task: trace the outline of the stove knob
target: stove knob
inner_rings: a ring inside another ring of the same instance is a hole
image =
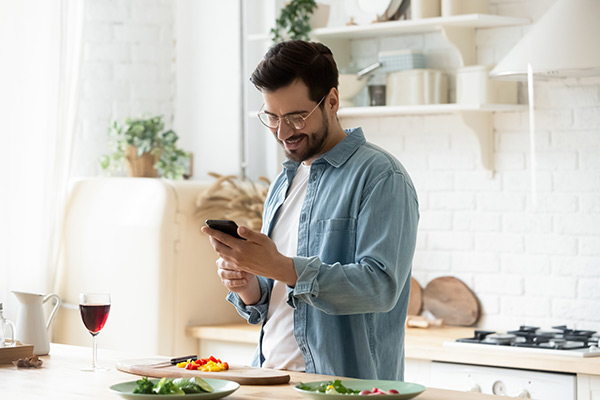
[[[531,397],[528,391],[524,389],[516,396],[514,397],[519,398],[523,398],[530,399]]]
[[[481,386],[475,383],[467,390],[470,392],[474,392],[481,393]]]
[[[492,393],[496,395],[506,395],[506,388],[505,384],[501,381],[495,381],[492,386]]]

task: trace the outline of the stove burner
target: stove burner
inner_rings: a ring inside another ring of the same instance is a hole
[[[511,344],[516,340],[517,336],[513,334],[492,333],[492,334],[487,335],[483,340],[483,342],[494,344],[504,345]]]
[[[473,343],[478,343],[482,342],[485,338],[487,336],[495,333],[495,331],[475,330],[474,333],[474,337],[472,338],[467,338],[459,339],[455,340],[458,342]]]
[[[456,342],[487,344],[506,346],[552,349],[563,350],[586,349],[593,346],[598,347],[600,336],[595,331],[570,329],[563,325],[559,326],[553,326],[551,330],[543,330],[538,327],[522,325],[518,330],[509,331],[505,333],[492,331],[479,330],[475,330],[473,338],[467,338],[457,339]]]

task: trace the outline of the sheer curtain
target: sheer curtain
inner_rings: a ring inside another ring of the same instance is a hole
[[[16,318],[17,305],[11,290],[45,293],[51,291],[55,283],[66,198],[76,117],[82,47],[83,9],[85,1],[79,0],[0,0],[0,95],[0,142],[3,150],[0,154],[0,271],[0,302],[5,303],[6,314],[12,319]]]

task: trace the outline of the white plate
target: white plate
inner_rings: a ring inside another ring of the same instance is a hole
[[[384,398],[388,400],[401,400],[410,399],[418,395],[424,391],[425,387],[418,384],[399,381],[383,380],[341,380],[342,385],[349,389],[358,390],[371,390],[376,387],[382,390],[396,389],[399,393],[386,395]],[[298,384],[293,388],[307,397],[318,400],[332,400],[336,399],[343,400],[348,400],[349,397],[354,397],[346,394],[329,394],[299,389]],[[326,383],[330,381],[317,381],[303,384],[315,389],[323,383]],[[365,396],[359,396],[362,398]]]
[[[344,3],[348,17],[353,17],[354,22],[359,25],[367,25],[377,21],[378,15],[383,15],[390,4],[390,0],[346,0]]]
[[[391,3],[390,0],[358,0],[358,5],[361,10],[367,13],[375,14],[373,15],[377,16],[382,16],[388,8]]]
[[[143,394],[133,393],[133,391],[137,386],[137,381],[124,382],[110,386],[111,390],[126,399],[139,400],[170,400],[174,399],[185,400],[199,399],[204,400],[219,399],[232,393],[238,389],[240,385],[237,383],[232,381],[215,379],[204,379],[207,383],[213,387],[214,391],[211,393],[198,393],[182,395],[167,395]],[[151,381],[155,383],[159,381],[159,379],[152,379]]]
[[[403,0],[392,0],[389,2],[389,6],[386,11],[387,11],[387,14],[388,18],[391,18],[398,10],[402,4],[403,2]]]

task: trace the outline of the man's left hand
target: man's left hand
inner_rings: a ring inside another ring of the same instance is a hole
[[[243,226],[238,229],[238,234],[246,240],[238,239],[225,233],[204,226],[200,230],[210,236],[210,241],[213,247],[220,257],[229,263],[233,264],[236,269],[276,280],[283,282],[292,287],[296,284],[297,277],[292,258],[287,257],[279,253],[274,242],[267,236],[261,233],[253,231],[248,228]]]

